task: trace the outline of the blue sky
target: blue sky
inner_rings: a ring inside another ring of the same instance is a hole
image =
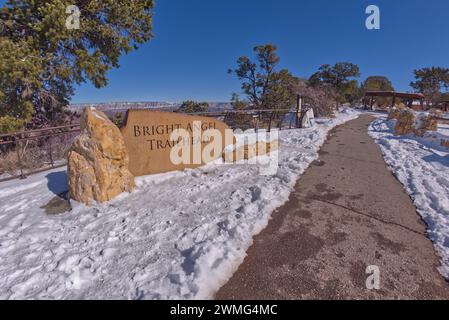
[[[187,99],[215,101],[228,101],[232,92],[240,92],[240,86],[235,77],[227,74],[227,70],[235,65],[236,59],[242,55],[251,55],[254,45],[272,43],[277,45],[281,62],[280,67],[287,68],[296,76],[307,77],[314,73],[321,64],[348,61],[358,64],[362,72],[361,81],[370,75],[384,75],[390,78],[397,90],[411,90],[408,85],[413,79],[413,69],[433,65],[449,67],[449,1],[444,0],[234,0],[157,0],[155,9],[154,24],[155,38],[136,51],[120,59],[121,68],[109,73],[110,82],[107,88],[97,89],[87,83],[78,88],[71,102],[130,101],[150,100],[167,101],[181,101]],[[365,27],[365,8],[371,4],[379,5],[381,12],[381,30],[368,31]]]

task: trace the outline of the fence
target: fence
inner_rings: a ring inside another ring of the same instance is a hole
[[[62,126],[42,129],[32,130],[0,135],[0,181],[4,181],[19,178],[24,178],[28,175],[63,166],[65,165],[65,155],[74,138],[78,135],[80,129],[78,124]]]
[[[20,178],[24,179],[29,175],[55,168],[66,166],[66,154],[75,137],[79,134],[80,130],[79,124],[61,126],[42,129],[32,130],[0,135],[0,182]],[[225,122],[232,128],[245,130],[250,129],[265,129],[269,131],[275,128],[280,130],[285,129],[298,128],[298,120],[297,113],[290,110],[245,110],[243,111],[207,112],[195,113],[190,113],[189,115],[203,116],[216,118]]]
[[[213,117],[221,120],[233,129],[240,129],[244,130],[251,129],[267,129],[269,132],[273,127],[281,130],[284,128],[284,124],[288,123],[288,129],[299,127],[296,115],[296,111],[292,111],[289,109],[280,109],[278,110],[250,110],[215,112],[207,112],[191,113],[188,115],[195,115],[200,116]]]

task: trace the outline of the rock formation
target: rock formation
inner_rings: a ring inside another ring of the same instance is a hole
[[[263,141],[259,141],[255,143],[246,144],[238,147],[234,147],[234,150],[225,151],[223,154],[223,160],[227,163],[231,163],[238,162],[244,160],[248,160],[252,158],[268,154],[275,151],[279,149],[279,140],[273,140],[269,142]]]
[[[431,131],[436,132],[438,129],[438,121],[434,119],[435,118],[431,115],[423,115],[418,117],[416,124],[416,128],[415,133],[416,135],[422,137],[426,132]]]
[[[430,115],[434,116],[435,117],[442,117],[443,115],[443,114],[442,110],[434,108],[433,108],[429,110]]]
[[[401,109],[397,108],[390,108],[389,111],[387,120],[398,119],[399,115],[400,115]]]
[[[120,131],[107,117],[104,113],[93,108],[86,108],[83,113],[81,120],[81,133],[74,142],[68,152],[68,178],[69,192],[72,199],[90,205],[93,201],[102,202],[108,201],[123,192],[132,190],[135,186],[134,177],[128,169],[129,157]]]
[[[448,148],[449,148],[449,140],[441,139],[441,146]]]
[[[397,122],[395,128],[395,134],[398,135],[403,135],[414,134],[415,132],[415,126],[416,118],[415,114],[412,110],[408,109],[401,110],[397,118]]]

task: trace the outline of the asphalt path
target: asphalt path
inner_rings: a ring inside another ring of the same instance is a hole
[[[449,283],[438,273],[439,260],[426,233],[426,228],[408,195],[386,166],[379,148],[367,133],[367,129],[373,117],[364,115],[359,118],[334,129],[321,149],[319,159],[312,164],[298,182],[287,203],[274,212],[267,228],[254,238],[254,243],[247,253],[247,257],[229,281],[216,294],[216,299],[449,299]],[[379,283],[379,289],[373,288]]]

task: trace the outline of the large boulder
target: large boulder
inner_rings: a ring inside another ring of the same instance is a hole
[[[431,131],[436,132],[438,129],[438,121],[431,115],[422,115],[420,116],[419,116],[416,122],[416,127],[415,134],[418,136],[423,137],[426,132]]]
[[[387,120],[399,119],[398,118],[399,116],[402,109],[401,109],[394,107],[395,108],[390,108],[388,113],[388,117]]]
[[[86,108],[83,113],[81,121],[81,133],[74,142],[68,152],[68,178],[69,192],[72,199],[90,205],[93,201],[102,202],[108,201],[123,192],[132,190],[135,186],[134,177],[128,169],[129,159],[122,135],[118,127],[113,124],[104,113],[94,108]]]
[[[399,114],[397,118],[397,122],[395,128],[395,134],[398,135],[405,135],[414,134],[415,132],[415,126],[416,118],[415,114],[412,110],[408,109],[403,109]]]

